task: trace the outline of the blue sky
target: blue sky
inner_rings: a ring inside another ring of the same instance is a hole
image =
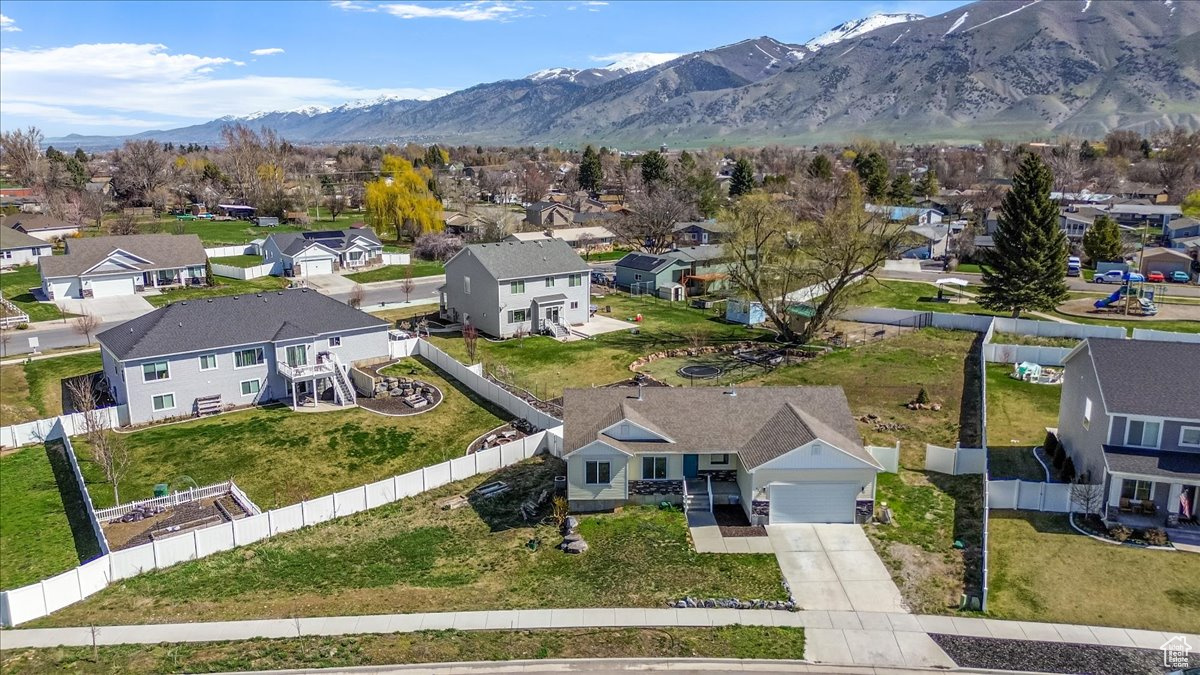
[[[288,110],[310,105],[327,106],[383,96],[430,98],[479,83],[517,78],[547,67],[599,67],[631,53],[688,53],[763,35],[801,44],[842,22],[877,12],[912,12],[933,16],[963,5],[965,1],[719,2],[487,2],[370,2],[366,0],[315,2],[0,2],[0,127],[7,129],[36,124],[48,137],[72,133],[126,134],[154,128],[169,128],[263,110]]]

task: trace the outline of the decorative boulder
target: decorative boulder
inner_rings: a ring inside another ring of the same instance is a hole
[[[589,548],[588,544],[582,540],[574,541],[567,544],[564,549],[567,554],[581,554],[586,552]]]
[[[576,533],[571,533],[564,536],[564,543],[568,544],[572,542],[583,541],[582,536]]]

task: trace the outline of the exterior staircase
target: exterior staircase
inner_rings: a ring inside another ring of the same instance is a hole
[[[683,503],[685,512],[712,512],[712,506],[707,489],[707,484],[703,481],[687,480],[684,485],[684,494]]]
[[[567,337],[570,333],[569,329],[559,322],[548,322],[548,327],[555,339],[561,339]]]
[[[349,376],[336,355],[332,355],[331,358],[334,366],[333,379],[335,387],[335,392],[339,405],[350,406],[357,405],[354,388],[349,380]]]

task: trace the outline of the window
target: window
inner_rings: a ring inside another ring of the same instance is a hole
[[[1179,446],[1200,447],[1200,427],[1182,427],[1179,440]]]
[[[520,310],[510,310],[508,314],[508,323],[521,323],[527,321],[527,310],[522,309]]]
[[[256,394],[261,390],[261,381],[257,379],[242,381],[240,384],[242,396],[248,396]]]
[[[1084,429],[1089,429],[1092,413],[1093,403],[1090,398],[1085,398],[1083,421],[1082,425]]]
[[[328,343],[330,347],[341,347],[341,340],[340,336],[334,336],[329,338],[328,339]]]
[[[581,285],[582,281],[582,274],[571,274],[569,277],[569,287],[577,287]]]
[[[610,462],[606,461],[585,461],[585,484],[592,485],[609,485],[611,482],[611,471]]]
[[[716,454],[710,456],[710,465],[729,465],[729,453],[724,453],[722,454]]]
[[[265,361],[262,348],[252,348],[250,349],[242,350],[235,352],[235,368],[241,368],[248,367],[261,364]]]
[[[1122,498],[1138,500],[1149,500],[1153,498],[1153,483],[1149,481],[1133,480],[1125,479],[1123,481],[1121,494]]]
[[[463,277],[463,290],[465,294],[471,294],[471,288],[470,277]]]
[[[522,279],[521,281],[514,281],[510,283],[510,294],[523,294],[525,291],[525,283]]]
[[[579,303],[576,301],[571,301],[570,304],[570,309],[578,309]]]
[[[642,280],[642,275],[639,273],[635,273],[634,278],[638,281]]]
[[[143,374],[144,382],[148,382],[169,379],[169,367],[166,361],[158,362],[143,364]]]
[[[152,403],[154,411],[161,411],[173,409],[175,405],[174,393],[172,393],[153,396]]]
[[[208,355],[203,355],[199,357],[199,369],[202,371],[217,369],[217,356],[213,353]]]
[[[665,480],[667,477],[667,457],[663,456],[646,456],[642,458],[642,480]]]
[[[545,286],[548,288],[554,287],[555,283],[554,277],[545,277]]]
[[[1159,447],[1159,435],[1161,426],[1159,422],[1153,421],[1131,419],[1128,422],[1126,441],[1126,445],[1145,447]]]
[[[294,345],[286,348],[286,361],[288,365],[293,367],[307,365],[307,356],[308,352],[307,345]]]

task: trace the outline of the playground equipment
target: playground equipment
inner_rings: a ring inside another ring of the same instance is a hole
[[[1123,296],[1133,296],[1137,298],[1137,311],[1146,316],[1152,316],[1157,314],[1157,307],[1153,300],[1158,295],[1164,295],[1167,290],[1166,284],[1151,284],[1145,281],[1144,277],[1137,274],[1125,273],[1123,284],[1107,297],[1096,300],[1093,304],[1096,309],[1119,309],[1114,305],[1122,300]]]

